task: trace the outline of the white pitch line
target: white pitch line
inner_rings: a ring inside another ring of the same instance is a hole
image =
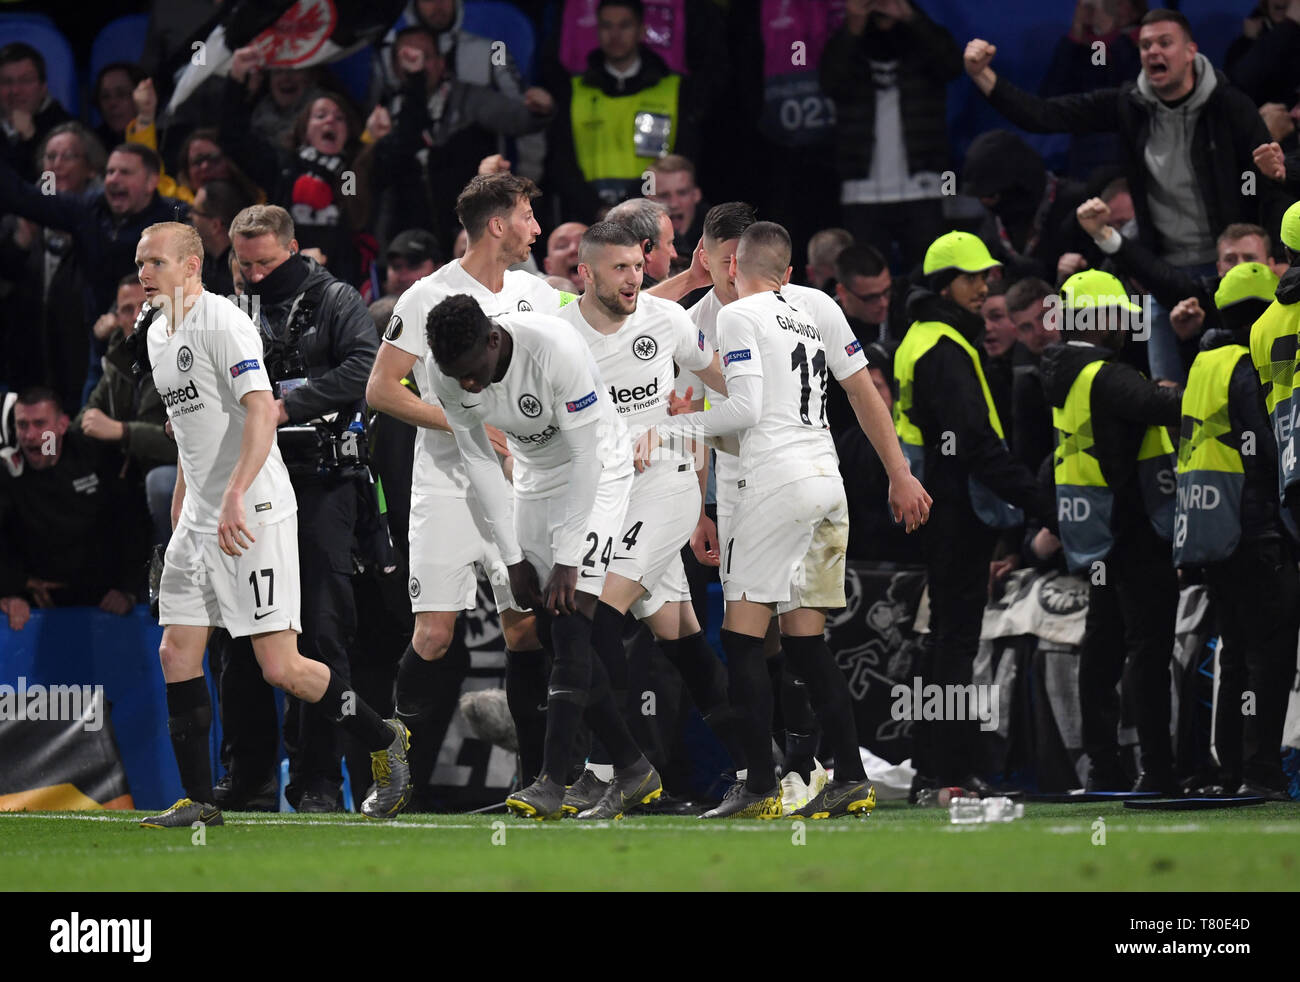
[[[628,822],[543,822],[512,820],[505,823],[508,831],[565,828],[585,830],[619,829],[633,831],[680,830],[690,828],[703,832],[741,831],[746,832],[768,832],[782,829],[781,819],[761,824],[700,824],[696,826],[669,824],[639,824],[633,819]],[[344,829],[372,829],[376,830],[415,829],[495,831],[491,825],[407,821],[375,822],[359,820],[337,821],[285,818],[234,819],[224,824],[228,826],[297,826]],[[56,820],[138,823],[140,819],[128,816],[74,815],[59,815],[23,812],[2,813],[4,817]],[[852,832],[855,824],[846,822],[834,824],[813,823],[816,831],[833,832]]]

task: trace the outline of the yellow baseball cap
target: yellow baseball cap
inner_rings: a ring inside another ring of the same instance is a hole
[[[979,237],[966,232],[952,231],[937,238],[927,249],[923,264],[923,274],[928,275],[950,269],[968,273],[974,273],[1002,266],[991,255],[984,243]]]
[[[1068,278],[1061,287],[1060,294],[1067,308],[1116,307],[1132,312],[1140,312],[1142,308],[1130,300],[1123,285],[1118,278],[1101,270],[1090,269],[1079,272]]]
[[[1295,251],[1300,252],[1300,200],[1287,208],[1283,216],[1281,224],[1281,239],[1283,244]]]
[[[1257,262],[1247,262],[1233,267],[1221,280],[1214,296],[1216,306],[1221,310],[1246,300],[1257,299],[1272,303],[1279,278],[1268,266]]]

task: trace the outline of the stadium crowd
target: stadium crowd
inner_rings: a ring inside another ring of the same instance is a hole
[[[202,242],[204,288],[242,301],[291,385],[278,400],[281,446],[299,498],[306,653],[350,679],[367,703],[412,720],[411,766],[417,809],[470,662],[460,622],[413,615],[420,557],[408,554],[419,428],[375,394],[407,294],[448,263],[523,272],[562,294],[583,294],[582,249],[589,228],[620,225],[644,253],[643,288],[690,311],[727,280],[706,246],[737,242],[755,217],[789,232],[793,283],[821,292],[845,317],[913,472],[934,500],[925,525],[910,532],[889,511],[890,474],[855,412],[856,398],[822,367],[825,424],[833,438],[848,505],[847,559],[925,566],[931,617],[919,676],[941,685],[970,685],[984,608],[1015,568],[1069,569],[1090,582],[1079,686],[1089,789],[1285,795],[1280,747],[1300,628],[1296,555],[1300,500],[1290,402],[1300,315],[1300,0],[1241,3],[1242,31],[1218,66],[1198,51],[1188,19],[1137,0],[1078,0],[1035,93],[999,73],[1015,59],[978,37],[957,37],[919,1],[570,0],[512,5],[538,44],[523,66],[510,48],[465,28],[465,0],[412,0],[372,47],[364,75],[267,65],[266,48],[247,44],[175,105],[176,81],[217,4],[153,3],[141,58],[101,66],[80,120],[50,95],[43,53],[22,40],[0,46],[0,393],[4,398],[0,508],[0,611],[21,631],[33,608],[88,605],[119,615],[148,600],[148,554],[171,539],[178,456],[169,421],[187,392],[155,387],[133,336],[146,303],[135,260],[143,230],[166,221],[192,224]],[[727,703],[723,662],[682,654],[707,619],[705,592],[719,565],[713,468],[708,469],[706,507],[682,552],[697,625],[667,634],[620,619],[611,629],[630,651],[625,690],[675,689],[708,717]],[[1170,743],[1170,667],[1179,585],[1207,583],[1223,645],[1216,711],[1216,767],[1176,774]],[[215,803],[231,808],[276,808],[275,717],[250,657],[229,637],[215,642],[226,733]],[[822,758],[851,774],[825,694],[789,652],[769,660],[780,766],[811,787]],[[285,723],[299,809],[340,808],[338,755],[367,771],[366,746],[323,736],[308,707]],[[916,721],[913,793],[946,785],[993,791],[972,757],[977,721]],[[290,455],[326,415],[342,436],[355,420],[384,505],[365,476],[309,499]],[[946,116],[951,85],[972,85],[1004,121],[955,155]],[[632,734],[672,791],[686,782],[680,737],[631,717]],[[491,213],[473,228],[456,205],[468,185],[505,178],[531,214]],[[545,675],[529,706],[510,700],[525,785],[537,778]],[[1120,753],[1118,684],[1127,664],[1140,741],[1136,763]],[[1069,133],[1069,151],[1053,167],[1023,134]],[[704,382],[680,378],[672,411],[701,410]],[[541,647],[532,628],[503,620],[511,655]],[[413,352],[391,384],[426,396]],[[745,742],[721,723],[713,728],[736,760]],[[785,57],[793,41],[807,41],[806,60]]]

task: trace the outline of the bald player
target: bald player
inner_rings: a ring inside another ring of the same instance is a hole
[[[247,315],[229,299],[204,291],[200,278],[204,253],[198,234],[191,226],[168,222],[146,227],[135,251],[138,277],[153,315],[145,315],[147,356],[178,445],[178,470],[172,506],[173,533],[166,551],[160,589],[160,622],[164,628],[159,654],[166,686],[168,726],[185,796],[162,814],[142,819],[143,827],[190,828],[192,823],[223,824],[222,812],[214,806],[208,736],[212,713],[202,661],[212,629],[223,626],[232,637],[250,636],[254,653],[268,683],[322,709],[371,750],[379,815],[394,814],[404,805],[410,778],[406,760],[410,732],[396,720],[383,720],[323,663],[301,656],[296,637],[301,631],[296,498],[276,442],[277,411],[263,359],[261,336]]]

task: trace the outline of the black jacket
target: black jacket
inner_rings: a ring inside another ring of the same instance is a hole
[[[221,145],[250,179],[267,191],[267,202],[288,209],[295,223],[295,236],[301,248],[320,248],[327,258],[330,271],[346,282],[357,283],[361,272],[361,259],[357,238],[369,210],[369,162],[373,154],[370,148],[355,149],[360,133],[349,134],[349,144],[338,156],[322,157],[311,147],[276,148],[265,141],[251,128],[251,105],[246,88],[233,80],[227,78],[218,129]],[[347,185],[349,173],[354,183],[350,191]]]
[[[310,292],[320,297],[311,325],[300,334],[299,345],[310,384],[294,389],[283,398],[290,423],[302,423],[336,410],[350,417],[364,400],[366,383],[378,349],[378,337],[364,301],[353,287],[339,280],[310,258],[296,253],[261,282],[260,324],[269,372],[274,370],[274,351],[286,338],[290,310],[296,297]]]
[[[1091,401],[1093,438],[1101,471],[1114,496],[1112,527],[1116,542],[1135,535],[1145,537],[1150,533],[1150,523],[1137,478],[1137,456],[1147,428],[1152,425],[1175,427],[1181,425],[1181,388],[1157,385],[1124,362],[1116,360],[1114,351],[1090,344],[1071,342],[1047,348],[1039,365],[1049,406],[1063,408],[1071,386],[1085,366],[1098,359],[1107,361],[1094,378]]]
[[[973,476],[1003,500],[1037,516],[1042,502],[1034,475],[1014,458],[989,423],[987,403],[968,354],[952,341],[944,337],[915,363],[913,378],[913,405],[910,415],[924,436],[925,474],[923,483],[935,502],[957,501],[971,512],[968,479]],[[983,318],[919,286],[909,295],[908,312],[911,321],[941,321],[957,329],[984,359],[980,338],[983,328]]]
[[[451,204],[476,172],[482,158],[497,152],[500,137],[516,137],[545,129],[551,117],[531,113],[522,101],[488,87],[450,79],[442,82],[443,102],[437,120],[430,117],[429,94],[423,74],[406,78],[394,120],[394,130],[376,143],[374,177],[377,193],[382,194],[388,238],[405,229],[417,227],[430,229],[449,252],[460,227]]]
[[[109,210],[102,188],[78,194],[64,193],[44,195],[37,186],[24,182],[19,174],[0,159],[0,212],[12,212],[43,226],[66,230],[72,233],[80,260],[80,268],[85,271],[92,292],[85,325],[87,332],[95,316],[110,309],[115,301],[118,281],[135,272],[135,250],[143,229],[157,222],[187,221],[188,207],[182,202],[155,194],[143,210],[120,218]]]
[[[148,536],[142,499],[119,478],[120,457],[115,446],[86,437],[71,426],[63,437],[61,455],[54,467],[38,470],[25,466],[20,476],[13,477],[6,466],[0,466],[0,596],[26,596],[25,582],[28,576],[63,583],[67,587],[51,592],[57,605],[97,605],[109,588],[139,594],[147,556]]]
[[[1033,472],[1037,473],[1044,459],[1050,455],[1054,446],[1054,429],[1051,411],[1044,394],[1040,369],[1040,359],[1018,342],[1013,349],[1011,404],[1011,432],[1010,439],[1013,455]]]
[[[1300,85],[1300,25],[1288,18],[1277,25],[1265,18],[1265,26],[1259,37],[1252,41],[1244,36],[1233,42],[1225,57],[1225,67],[1231,80],[1256,103],[1278,102],[1291,107],[1295,102],[1297,89]]]
[[[1254,222],[1276,232],[1284,206],[1276,184],[1258,177],[1253,161],[1253,148],[1271,140],[1253,102],[1218,72],[1216,86],[1199,113],[1193,138],[1193,165],[1211,229],[1219,230],[1234,222]],[[1150,179],[1143,157],[1149,135],[1151,106],[1138,95],[1136,82],[1080,94],[1043,99],[1019,89],[1000,75],[988,98],[993,107],[1012,122],[1029,131],[1082,133],[1118,131],[1125,149],[1124,171],[1129,183],[1142,241],[1157,254],[1164,252],[1152,219],[1147,194]],[[1257,174],[1257,195],[1242,195],[1242,173],[1248,171]]]
[[[1170,312],[1182,299],[1195,297],[1205,313],[1202,333],[1222,327],[1214,297],[1220,280],[1217,274],[1201,277],[1193,276],[1167,263],[1140,241],[1121,236],[1122,244],[1116,253],[1106,256],[1098,250],[1088,252],[1093,256],[1107,259],[1115,274],[1126,281],[1136,281]],[[1185,369],[1189,368],[1200,348],[1200,335],[1184,340],[1178,340],[1180,356]]]
[[[865,178],[870,174],[875,140],[876,91],[872,79],[871,61],[897,61],[902,127],[908,165],[912,172],[941,171],[949,166],[949,148],[946,121],[946,85],[962,73],[962,53],[952,35],[913,3],[914,17],[908,22],[899,21],[889,32],[875,29],[870,21],[862,36],[855,37],[842,25],[827,41],[818,66],[823,93],[834,101],[836,110],[836,164],[843,179]]]
[[[7,138],[2,140],[6,156],[13,167],[27,182],[35,181],[41,171],[42,163],[36,161],[35,155],[41,143],[53,128],[73,118],[60,103],[50,97],[48,103],[33,115],[34,134],[28,139]],[[113,144],[109,144],[104,148],[111,151]]]

